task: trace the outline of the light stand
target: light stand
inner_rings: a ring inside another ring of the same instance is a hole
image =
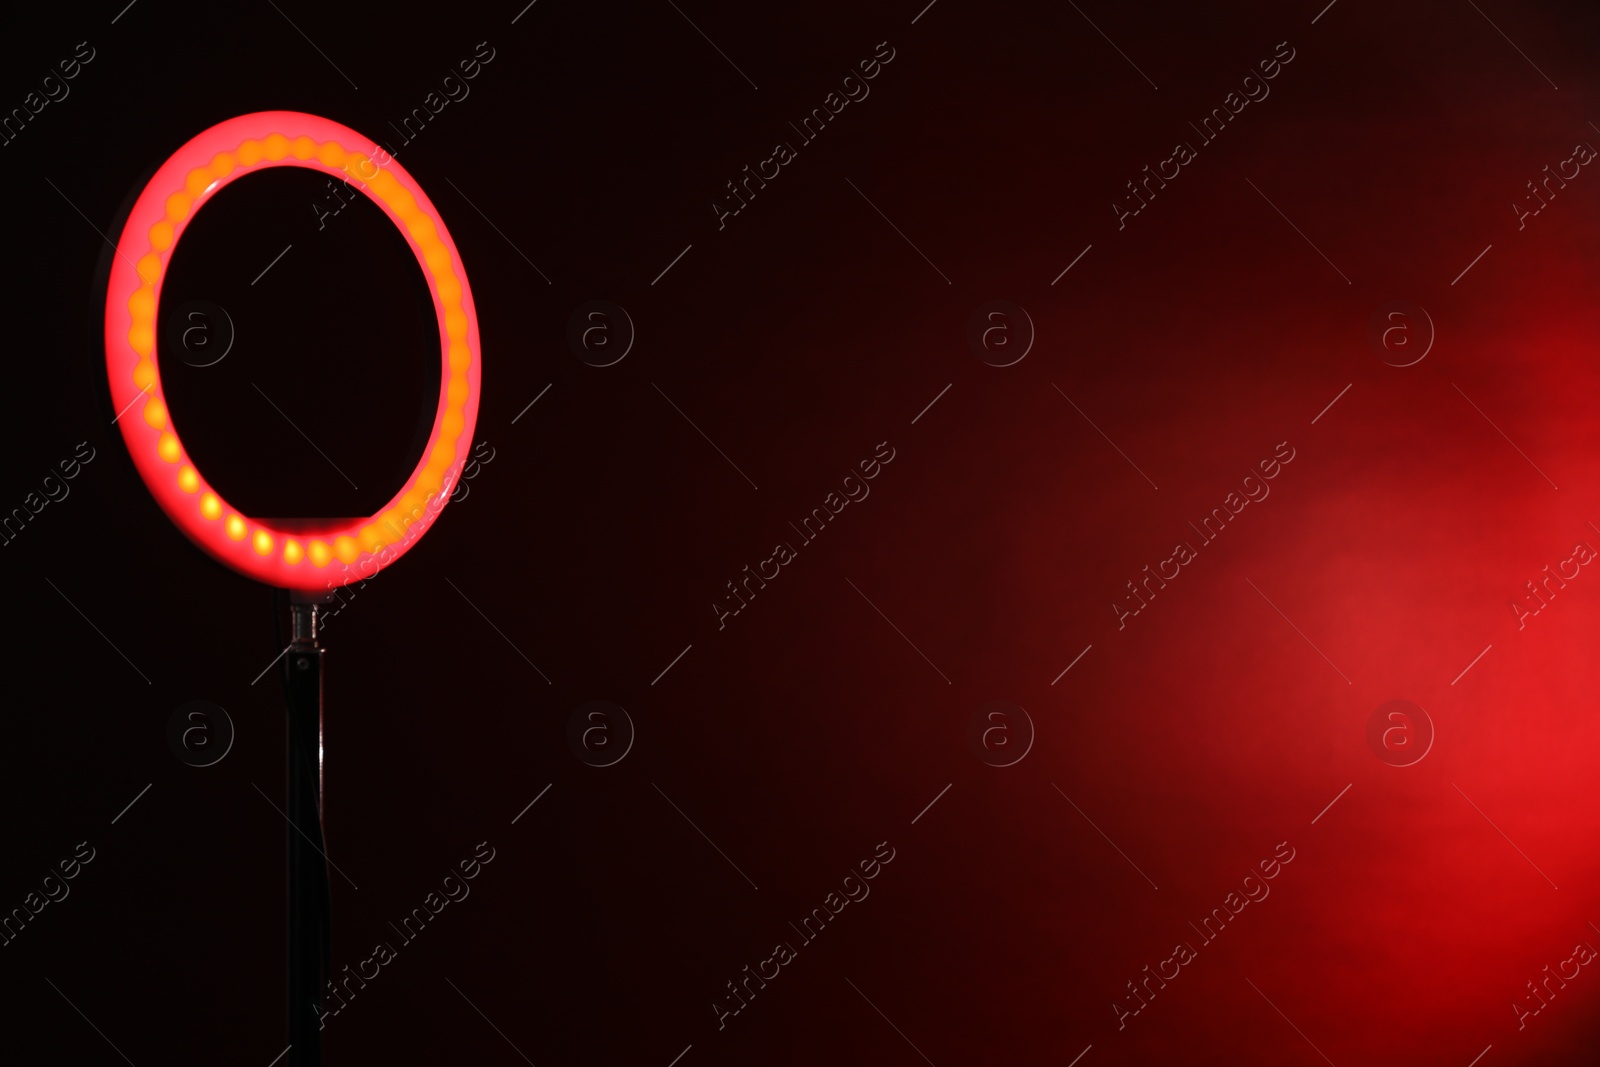
[[[324,849],[322,790],[322,740],[323,718],[322,665],[324,653],[317,636],[318,602],[291,593],[291,640],[284,658],[284,682],[287,707],[288,791],[288,933],[289,1064],[293,1067],[321,1067],[320,1028],[330,948],[330,894],[328,864]]]
[[[322,650],[317,637],[317,606],[337,586],[389,564],[409,550],[437,517],[469,457],[479,404],[481,352],[475,307],[458,250],[436,207],[409,173],[371,140],[330,119],[299,112],[268,110],[229,118],[197,134],[173,153],[149,179],[126,218],[110,264],[106,292],[104,340],[111,407],[135,468],[164,513],[195,544],[241,575],[289,593],[292,636],[282,657],[287,710],[288,923],[287,934],[290,1067],[321,1067],[320,1033],[330,970],[328,861],[324,851],[322,785]],[[398,228],[428,284],[437,320],[440,357],[439,404],[418,465],[392,498],[368,516],[313,521],[253,519],[228,502],[186,450],[165,400],[157,342],[161,290],[174,248],[195,214],[222,188],[244,176],[271,167],[301,167],[360,191]],[[281,627],[284,600],[278,600],[276,622]]]

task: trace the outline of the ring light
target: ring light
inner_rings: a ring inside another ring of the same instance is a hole
[[[329,589],[369,575],[407,551],[447,502],[452,485],[467,460],[480,399],[479,336],[473,301],[460,256],[438,212],[419,185],[397,162],[376,163],[357,146],[373,143],[337,122],[305,113],[274,111],[239,116],[213,126],[184,144],[160,167],[139,196],[116,245],[106,299],[105,344],[111,396],[128,449],[146,486],[172,521],[201,548],[239,572],[273,586],[304,591]],[[162,284],[172,253],[192,217],[219,189],[248,173],[275,166],[297,166],[338,176],[365,193],[403,233],[427,279],[439,326],[442,374],[438,408],[420,464],[390,501],[369,518],[297,524],[266,521],[243,515],[216,492],[185,448],[164,401],[156,329]]]

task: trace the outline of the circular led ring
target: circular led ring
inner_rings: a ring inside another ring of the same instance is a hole
[[[367,577],[408,550],[444,506],[469,454],[480,393],[479,334],[473,301],[460,256],[438,212],[412,176],[374,145],[377,162],[358,146],[372,143],[341,124],[310,114],[276,111],[248,114],[221,122],[188,141],[161,166],[140,194],[121,233],[111,267],[106,300],[105,343],[111,397],[127,447],[148,489],[175,524],[200,547],[244,575],[284,589],[322,590]],[[378,205],[406,238],[427,280],[439,324],[441,373],[438,408],[420,464],[388,504],[368,518],[292,529],[242,515],[219,496],[186,452],[163,398],[156,334],[161,289],[171,254],[189,221],[214,192],[245,174],[277,165],[319,170],[348,181]]]

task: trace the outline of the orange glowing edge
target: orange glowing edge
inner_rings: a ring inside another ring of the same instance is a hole
[[[410,548],[443,508],[469,455],[480,390],[479,332],[471,293],[459,254],[436,208],[409,174],[378,147],[366,153],[355,146],[373,143],[341,124],[311,114],[277,111],[242,115],[210,127],[177,150],[151,178],[134,205],[116,246],[106,293],[105,346],[111,397],[126,445],[145,484],[172,521],[201,548],[244,575],[284,589],[323,590],[370,576]],[[439,407],[419,466],[392,499],[374,515],[358,521],[278,525],[244,516],[220,497],[185,450],[163,398],[156,333],[161,287],[172,252],[194,213],[219,189],[251,171],[274,166],[300,166],[346,179],[379,206],[404,235],[427,279],[439,324],[442,359]]]

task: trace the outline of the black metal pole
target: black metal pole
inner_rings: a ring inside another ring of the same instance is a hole
[[[322,796],[322,661],[324,652],[317,638],[317,604],[291,599],[292,637],[286,656],[286,695],[288,710],[288,816],[292,826],[288,835],[288,1063],[293,1067],[322,1067],[320,1035],[328,941],[328,869],[323,849]]]

